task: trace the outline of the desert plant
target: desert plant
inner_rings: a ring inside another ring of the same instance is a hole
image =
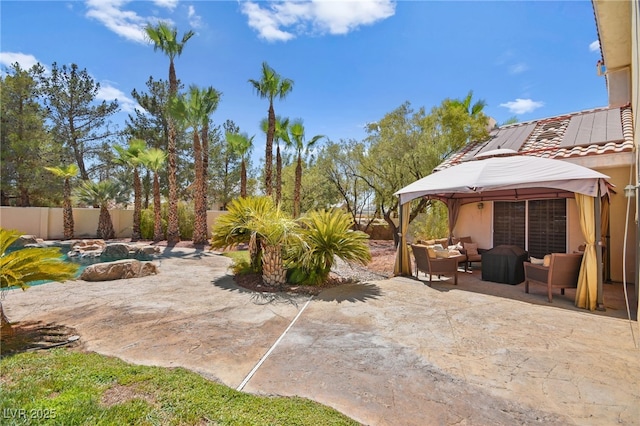
[[[263,216],[268,212],[277,209],[271,197],[241,197],[232,201],[228,206],[228,211],[223,215],[218,218],[212,229],[211,243],[211,248],[223,249],[235,246],[239,244],[248,244],[250,253],[250,262],[253,268],[257,271],[261,270],[261,245],[258,236],[253,228],[253,222],[256,217]]]
[[[81,202],[91,205],[99,205],[100,211],[97,232],[97,238],[108,239],[115,238],[115,232],[110,214],[108,208],[110,202],[120,203],[125,201],[120,188],[118,184],[113,181],[105,180],[100,182],[86,181],[76,190],[76,195]]]
[[[370,261],[371,257],[367,243],[368,235],[360,231],[354,231],[352,217],[345,211],[335,209],[324,211],[313,211],[299,219],[301,240],[293,240],[294,244],[287,250],[287,265],[291,269],[290,281],[303,284],[317,284],[323,282],[327,279],[336,257],[350,263],[357,263],[365,265]]]
[[[17,286],[24,290],[29,287],[28,283],[40,280],[65,281],[74,277],[78,270],[79,265],[66,262],[62,259],[60,250],[54,247],[38,248],[26,248],[8,252],[9,247],[22,235],[16,231],[0,228],[0,289]],[[12,333],[11,325],[4,313],[0,299],[0,318],[2,333]]]

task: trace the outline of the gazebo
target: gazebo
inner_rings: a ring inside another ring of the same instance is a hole
[[[406,237],[411,201],[418,198],[439,200],[447,204],[449,215],[449,231],[450,235],[456,223],[460,208],[464,204],[483,201],[500,201],[563,198],[576,198],[581,228],[586,244],[575,301],[576,306],[592,310],[604,308],[602,281],[602,244],[601,239],[602,211],[609,211],[601,205],[608,202],[607,194],[612,185],[607,181],[608,176],[585,167],[564,161],[516,154],[513,150],[500,149],[484,153],[473,159],[434,173],[410,184],[395,193],[399,198],[400,235],[394,271],[395,275],[411,275],[410,258]]]

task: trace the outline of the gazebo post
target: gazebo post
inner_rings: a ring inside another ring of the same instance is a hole
[[[595,215],[595,224],[596,246],[597,272],[597,300],[596,309],[600,311],[605,311],[606,309],[604,304],[603,291],[603,273],[602,256],[601,213],[601,199],[600,182],[598,181],[597,195],[594,203]]]

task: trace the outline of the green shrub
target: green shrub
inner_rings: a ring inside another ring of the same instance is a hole
[[[193,240],[194,221],[195,219],[194,206],[192,202],[178,202],[178,217],[180,236],[181,240]]]

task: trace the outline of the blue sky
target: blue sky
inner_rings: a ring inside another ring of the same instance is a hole
[[[254,158],[264,156],[264,135],[259,129],[259,121],[266,116],[268,103],[256,95],[247,79],[258,79],[263,60],[295,84],[290,96],[274,105],[279,116],[304,119],[308,139],[319,133],[333,140],[365,137],[364,127],[409,100],[414,108],[437,106],[444,98],[462,98],[470,91],[488,103],[485,112],[501,123],[515,115],[520,121],[543,118],[607,105],[606,82],[596,74],[596,61],[601,58],[591,1],[490,1],[331,1],[187,1],[167,0],[145,1],[109,0],[68,1],[1,1],[0,6],[0,63],[3,68],[18,61],[24,69],[38,61],[46,67],[74,63],[86,69],[101,86],[101,99],[118,99],[122,110],[112,120],[119,125],[136,106],[130,95],[133,88],[145,92],[148,77],[168,79],[168,59],[145,41],[142,29],[149,22],[165,21],[177,27],[180,34],[191,29],[196,33],[175,63],[177,75],[185,85],[212,86],[223,93],[214,121],[219,125],[229,118],[255,139]]]

